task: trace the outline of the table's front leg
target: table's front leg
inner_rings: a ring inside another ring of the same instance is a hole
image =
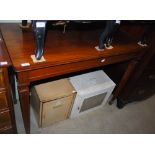
[[[26,133],[30,133],[30,110],[29,95],[29,84],[27,74],[19,74],[18,77],[18,89],[20,102],[22,114],[23,120],[24,121],[24,125]]]
[[[29,98],[29,87],[27,86],[18,86],[18,88],[20,100],[21,107],[23,120],[24,121],[24,125],[26,133],[30,133],[30,113]]]

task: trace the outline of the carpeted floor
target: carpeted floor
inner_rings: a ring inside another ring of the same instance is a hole
[[[131,103],[127,105],[122,109],[117,108],[115,103],[111,105],[106,104],[104,107],[94,111],[87,114],[81,115],[80,117],[73,119],[68,119],[57,123],[48,127],[42,129],[38,127],[33,112],[32,108],[31,111],[31,133],[36,134],[40,134],[38,133],[45,134],[108,134],[106,133],[113,134],[117,134],[121,133],[128,134],[130,133],[135,134],[142,133],[140,134],[149,133],[155,133],[155,95],[153,95],[153,96],[144,101]],[[24,129],[21,114],[20,107],[19,103],[15,105],[15,110],[17,125],[18,133],[25,133]]]

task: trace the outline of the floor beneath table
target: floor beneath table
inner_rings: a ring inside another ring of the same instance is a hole
[[[111,105],[106,104],[104,107],[94,111],[87,114],[81,115],[80,117],[73,119],[68,119],[64,121],[62,121],[50,126],[42,129],[38,128],[36,120],[33,113],[33,111],[31,108],[31,133],[36,134],[40,134],[38,133],[45,134],[90,134],[123,133],[155,133],[155,95],[154,95],[146,100],[139,102],[134,102],[125,106],[123,109],[119,109],[116,107],[116,103],[110,106]],[[15,105],[15,109],[17,125],[18,133],[25,133],[23,125],[19,103]]]

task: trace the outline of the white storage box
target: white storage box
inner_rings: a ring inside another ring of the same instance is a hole
[[[59,121],[64,120],[70,115],[70,113],[71,109],[75,94],[75,91],[68,79],[61,79],[63,80],[52,81],[54,82],[49,82],[42,84],[34,86],[31,90],[31,103],[36,117],[38,122],[39,127],[45,127]]]
[[[70,118],[73,118],[79,115],[96,109],[104,105],[105,105],[115,86],[115,84],[102,70],[98,70],[100,71],[97,71],[89,73],[76,76],[70,78],[70,81],[75,89],[77,93],[77,94],[74,101],[73,107],[71,113]]]

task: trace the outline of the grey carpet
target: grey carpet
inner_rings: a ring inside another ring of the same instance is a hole
[[[37,127],[38,126],[33,113],[33,111],[31,108],[31,133],[36,134],[40,134],[38,133],[45,134],[108,134],[106,133],[113,134],[117,134],[122,133],[126,134],[133,133],[131,134],[142,133],[140,134],[148,133],[155,133],[155,95],[146,100],[139,102],[137,102],[131,103],[127,105],[122,109],[118,109],[115,102],[112,106],[107,104],[102,108],[98,109],[92,112],[82,115],[77,118],[73,119],[68,119],[57,123],[48,127],[42,129]],[[25,133],[23,125],[19,103],[15,105],[15,112],[17,124],[18,133]]]

